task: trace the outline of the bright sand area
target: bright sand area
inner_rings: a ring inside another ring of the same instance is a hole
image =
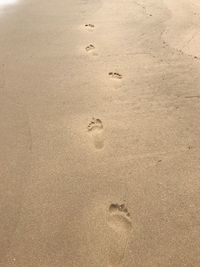
[[[35,267],[200,267],[200,88],[200,5],[198,0],[145,0],[141,1],[125,0],[62,0],[22,0],[15,4],[6,5],[0,0],[0,73],[0,250],[0,267]]]

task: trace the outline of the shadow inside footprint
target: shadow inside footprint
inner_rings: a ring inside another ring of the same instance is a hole
[[[115,79],[119,79],[119,80],[123,78],[122,75],[116,72],[109,72],[109,74],[108,74],[111,78]]]
[[[89,24],[85,24],[85,28],[91,30],[95,28],[94,24],[90,24],[89,22]]]
[[[90,52],[94,50],[95,50],[95,46],[91,44],[87,46],[86,46],[85,50],[88,52]]]
[[[101,120],[100,119],[92,118],[92,119],[87,128],[88,128],[88,131],[100,130],[103,129],[103,124]]]

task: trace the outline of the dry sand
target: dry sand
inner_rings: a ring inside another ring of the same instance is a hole
[[[16,4],[5,6],[0,4],[0,196],[0,267],[36,267],[200,267],[200,54],[200,0],[63,0],[21,0]]]

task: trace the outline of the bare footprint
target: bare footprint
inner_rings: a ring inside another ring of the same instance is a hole
[[[93,30],[95,28],[94,24],[92,24],[88,23],[90,24],[85,24],[85,28],[88,30]]]
[[[111,78],[115,79],[119,79],[119,80],[123,78],[122,75],[116,72],[109,72],[109,74],[108,74]]]
[[[88,52],[93,52],[91,51],[95,50],[95,46],[91,44],[87,45],[89,46],[86,46],[85,50]]]
[[[110,227],[115,233],[115,239],[111,244],[109,260],[109,267],[120,267],[122,266],[122,262],[124,257],[128,242],[131,230],[132,230],[132,224],[129,211],[124,204],[118,205],[120,204],[111,204],[109,208],[108,223]]]
[[[94,143],[96,149],[102,149],[104,146],[103,133],[103,124],[101,120],[100,119],[92,118],[92,119],[87,128],[89,133],[90,133],[93,139]]]

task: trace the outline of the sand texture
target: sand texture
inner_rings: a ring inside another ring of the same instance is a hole
[[[23,0],[7,5],[0,0],[0,267],[200,267],[200,4],[198,0]]]

